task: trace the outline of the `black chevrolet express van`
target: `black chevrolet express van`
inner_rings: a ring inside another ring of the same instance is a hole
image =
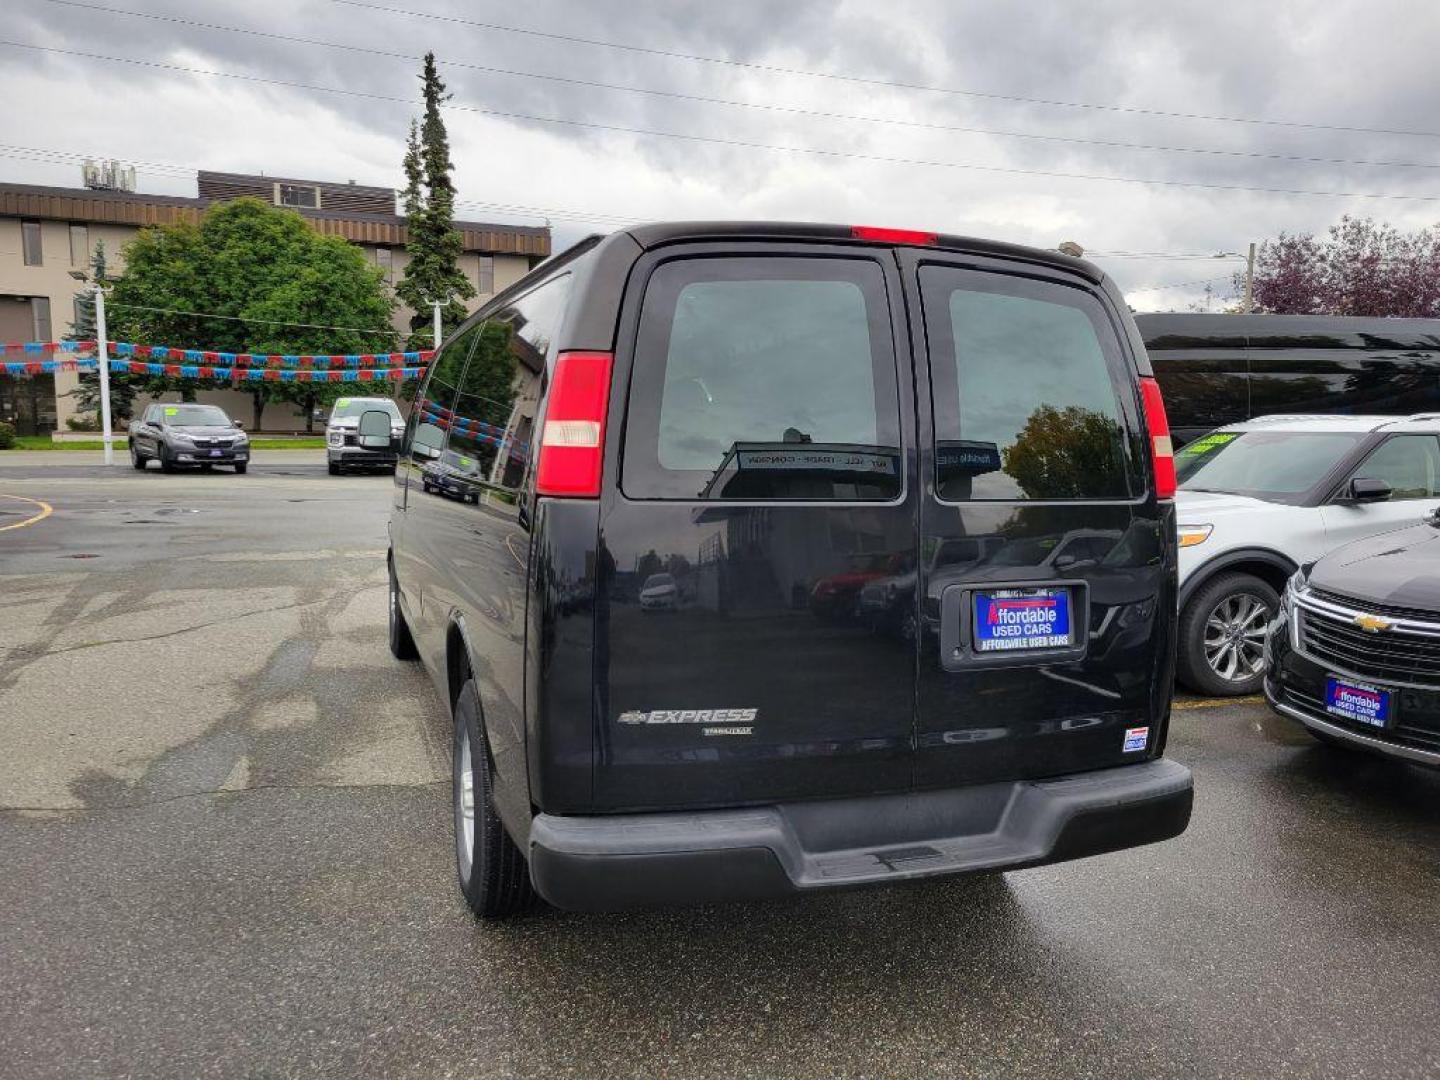
[[[397,658],[421,658],[453,714],[455,839],[461,891],[478,916],[501,917],[540,897],[566,910],[612,910],[641,904],[760,897],[969,871],[1033,866],[1171,838],[1187,827],[1192,795],[1189,770],[1164,758],[1176,638],[1175,479],[1162,403],[1139,337],[1117,290],[1093,265],[1055,253],[928,233],[804,224],[656,224],[589,239],[546,262],[481,308],[436,354],[409,422],[390,525],[390,644]],[[876,634],[857,603],[816,605],[816,594],[871,567],[902,582],[920,616],[912,635]],[[484,417],[496,332],[507,333],[522,402],[502,438],[485,434]],[[474,500],[426,491],[426,466],[450,451],[477,460]],[[936,550],[963,537],[984,538],[967,564],[935,559]]]
[[[1440,410],[1440,320],[1308,315],[1179,313],[1137,315],[1135,319],[1162,390],[1176,448],[1216,428],[1265,415],[1288,414],[1410,415]]]

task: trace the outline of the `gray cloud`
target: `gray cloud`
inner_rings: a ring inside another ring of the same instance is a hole
[[[1142,9],[1129,0],[1044,5],[927,0],[885,5],[797,0],[781,4],[607,0],[515,6],[440,0],[392,0],[396,6],[737,61],[1032,98],[1158,110],[1415,130],[1440,129],[1440,102],[1429,55],[1440,12],[1406,3],[1340,0],[1322,7],[1229,2]],[[476,70],[473,65],[771,105],[1058,136],[1266,154],[1440,164],[1440,139],[1222,122],[899,89],[660,56],[371,11],[327,1],[219,0],[203,8],[177,0],[99,0],[104,5],[379,50],[438,54],[456,105],[727,140],[1018,169],[1130,176],[1221,185],[1428,195],[1440,191],[1440,169],[1375,167],[1108,147],[865,123],[697,102]],[[515,119],[501,122],[460,110],[448,112],[463,197],[648,218],[722,213],[853,219],[940,227],[1050,245],[1066,236],[1100,250],[1227,251],[1282,230],[1321,230],[1345,212],[1370,214],[1411,227],[1440,218],[1440,204],[1114,184],[788,153]],[[123,84],[130,99],[161,98],[191,76],[0,48],[0,71],[44,87],[51,123],[39,145],[113,152],[146,161],[183,149],[194,165],[278,170],[280,160],[323,176],[338,157],[381,173],[355,178],[395,182],[408,107],[400,103],[240,83],[224,87],[237,110],[207,131],[166,131],[167,117],[141,109],[107,115],[93,106],[107,83]],[[404,60],[27,0],[14,0],[5,36],[37,44],[198,66],[392,97],[414,97],[416,65]],[[1124,286],[1180,282],[1227,273],[1227,265],[1128,260],[1108,264]],[[289,132],[266,143],[265,109],[279,116],[330,115],[307,140]],[[53,165],[12,161],[7,173],[41,182],[65,182]],[[1193,290],[1149,295],[1156,303],[1194,297]],[[242,143],[267,160],[234,160]],[[586,226],[556,221],[561,239]]]

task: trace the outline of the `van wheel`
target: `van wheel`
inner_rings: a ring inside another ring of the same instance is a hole
[[[332,461],[328,463],[328,473],[332,476],[336,476],[340,474],[340,467],[338,463]]]
[[[392,654],[396,659],[408,661],[418,659],[418,651],[400,605],[398,584],[392,564],[389,568],[389,596],[388,603],[389,647]]]
[[[505,830],[493,806],[491,771],[479,720],[479,708],[473,680],[467,679],[459,694],[454,709],[453,786],[454,825],[458,878],[461,891],[472,912],[480,919],[500,919],[534,907],[535,897],[526,859]]]
[[[1215,696],[1235,696],[1256,693],[1264,678],[1263,650],[1266,630],[1279,607],[1278,593],[1260,578],[1244,573],[1221,574],[1200,588],[1182,614],[1177,662],[1179,678],[1195,692]]]

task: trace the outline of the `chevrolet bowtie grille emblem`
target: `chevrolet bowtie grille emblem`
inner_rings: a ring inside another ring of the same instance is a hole
[[[1378,633],[1391,628],[1392,624],[1390,620],[1371,614],[1360,614],[1355,617],[1353,622],[1367,633]]]

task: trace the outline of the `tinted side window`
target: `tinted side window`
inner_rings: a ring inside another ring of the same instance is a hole
[[[940,497],[952,500],[1051,500],[1128,497],[1132,441],[1119,402],[1128,385],[1119,381],[1129,371],[1101,302],[1084,290],[1047,282],[930,265],[920,271],[931,360],[936,439],[936,481]]]
[[[478,338],[481,323],[463,331],[446,343],[433,359],[425,380],[416,399],[407,433],[406,452],[413,460],[422,463],[437,459],[444,447],[446,433],[468,357]]]
[[[1392,499],[1428,498],[1440,495],[1440,446],[1433,435],[1396,435],[1377,447],[1355,471],[1354,476],[1384,481],[1392,488]]]
[[[572,279],[568,273],[548,281],[506,305],[494,315],[495,330],[504,331],[504,342],[510,358],[506,369],[511,388],[503,392],[497,382],[489,389],[470,387],[471,392],[485,394],[493,411],[499,405],[490,423],[499,427],[499,439],[487,450],[491,462],[496,454],[503,454],[504,464],[490,472],[496,481],[510,487],[520,486],[530,464],[533,438],[538,426],[536,419],[546,372],[554,359],[556,338],[568,306]]]
[[[624,446],[622,489],[631,498],[703,499],[890,500],[901,492],[899,407],[893,340],[884,278],[879,266],[870,260],[748,257],[676,261],[657,268],[647,285],[636,346]]]

